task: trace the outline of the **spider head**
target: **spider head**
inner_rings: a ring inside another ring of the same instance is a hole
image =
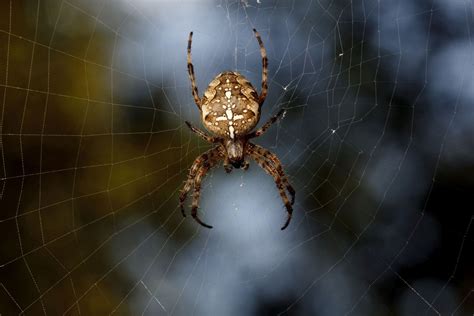
[[[228,158],[233,167],[238,169],[243,167],[245,165],[244,160],[244,141],[239,139],[234,139],[236,140],[226,140],[225,142],[225,146]]]

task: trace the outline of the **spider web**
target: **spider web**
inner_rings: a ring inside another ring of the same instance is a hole
[[[473,125],[473,4],[468,0],[262,1],[158,1],[67,0],[9,1],[0,3],[0,228],[3,243],[0,252],[0,315],[96,315],[113,314],[136,315],[274,315],[278,314],[355,315],[472,315],[474,311],[473,276]],[[260,32],[269,57],[269,94],[262,110],[262,123],[282,108],[287,108],[285,117],[255,142],[277,154],[297,192],[293,219],[286,231],[279,231],[285,219],[285,211],[273,181],[253,162],[248,170],[225,174],[222,167],[212,170],[204,181],[200,204],[200,216],[215,229],[207,230],[179,212],[177,196],[194,158],[209,148],[185,127],[185,119],[201,127],[186,71],[186,50],[188,31],[194,30],[193,61],[201,94],[216,74],[229,68],[240,72],[259,88],[261,78],[261,57],[251,30],[254,26]]]

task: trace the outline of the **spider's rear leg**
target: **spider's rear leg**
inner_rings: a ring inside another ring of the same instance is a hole
[[[194,67],[192,61],[191,52],[192,40],[193,32],[190,32],[188,41],[187,52],[187,63],[189,78],[191,82],[192,90],[192,94],[195,102],[199,109],[200,111],[201,109],[201,100],[199,97],[198,89],[196,85],[196,83],[194,71]]]
[[[261,92],[259,98],[259,102],[260,106],[262,105],[266,98],[268,89],[267,78],[268,80],[268,60],[265,48],[263,44],[263,42],[260,36],[260,35],[255,28],[253,30],[258,42],[262,59],[262,87]]]

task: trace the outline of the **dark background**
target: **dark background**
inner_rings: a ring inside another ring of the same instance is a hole
[[[474,81],[473,2],[466,0],[266,1],[34,0],[0,2],[0,17],[0,315],[102,315],[106,314],[135,315],[472,315],[474,311],[474,211]],[[262,122],[282,108],[288,109],[284,118],[256,142],[278,154],[296,190],[295,217],[286,231],[280,231],[286,213],[273,182],[254,162],[246,173],[239,170],[227,175],[221,166],[208,174],[201,194],[200,215],[215,228],[208,231],[180,214],[177,197],[193,159],[209,148],[183,125],[186,119],[201,127],[186,71],[186,49],[188,32],[194,30],[193,59],[200,93],[221,70],[237,70],[260,88],[261,58],[252,30],[255,26],[260,32],[269,57],[269,95],[262,109]]]

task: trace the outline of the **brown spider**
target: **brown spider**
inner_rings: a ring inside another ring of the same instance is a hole
[[[190,32],[187,50],[187,62],[194,100],[201,113],[204,127],[218,136],[209,136],[186,121],[189,129],[208,142],[218,145],[196,158],[192,165],[183,189],[180,193],[180,205],[183,216],[185,217],[184,204],[187,194],[194,184],[194,191],[191,214],[198,223],[207,228],[213,227],[201,221],[197,214],[202,179],[209,170],[223,160],[225,171],[228,173],[232,171],[232,167],[247,170],[250,164],[245,160],[245,155],[251,156],[267,173],[273,177],[288,214],[287,220],[281,229],[285,229],[291,220],[293,203],[295,198],[295,191],[289,182],[284,172],[280,161],[276,155],[260,146],[250,143],[249,139],[261,136],[285,111],[281,110],[260,128],[252,132],[259,120],[261,107],[265,100],[267,93],[267,73],[268,61],[261,37],[257,31],[253,29],[259,44],[262,58],[262,88],[260,96],[244,76],[237,72],[226,71],[219,74],[210,83],[201,100],[196,85],[193,65],[191,59],[192,32]],[[286,195],[285,188],[291,194],[291,203]]]

